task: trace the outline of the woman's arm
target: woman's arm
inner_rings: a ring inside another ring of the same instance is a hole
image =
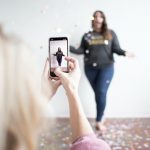
[[[67,95],[69,103],[70,115],[70,120],[72,131],[72,133],[73,141],[78,138],[84,135],[88,134],[93,133],[93,131],[85,115],[81,104],[80,99],[78,95],[77,91],[75,91],[71,89],[69,91],[68,89]]]
[[[122,55],[125,56],[125,52],[127,51],[121,49],[120,46],[119,41],[115,32],[114,31],[110,31],[112,32],[112,52],[118,54],[118,55]]]
[[[119,41],[117,37],[117,36],[113,30],[112,33],[112,38],[113,36],[112,43],[112,51],[117,54],[120,55],[122,55],[128,57],[134,57],[135,56],[134,53],[127,51],[121,49],[120,46]]]
[[[72,133],[73,140],[74,142],[71,148],[71,150],[76,150],[81,149],[92,150],[110,150],[109,146],[103,141],[96,138],[96,136],[95,136],[91,126],[88,121],[84,113],[83,109],[81,105],[80,99],[77,90],[78,92],[78,88],[80,77],[80,71],[78,63],[75,59],[70,57],[66,57],[66,60],[69,61],[70,71],[71,72],[67,73],[62,72],[58,67],[55,71],[55,73],[59,78],[60,80],[58,81],[54,81],[52,84],[51,79],[49,83],[47,80],[47,82],[51,88],[50,87],[49,91],[53,91],[52,93],[54,94],[61,82],[66,92],[68,98],[70,114],[70,121],[71,125]],[[48,65],[46,65],[44,70],[44,74],[43,75],[45,79],[47,79],[48,71]]]
[[[71,70],[68,74],[63,72],[59,69],[57,69],[55,70],[55,74],[59,77],[62,84],[66,92],[68,98],[70,114],[70,120],[72,132],[73,141],[79,137],[80,137],[87,134],[93,133],[93,132],[92,128],[87,119],[84,113],[80,100],[78,93],[78,86],[80,78],[80,71],[78,63],[79,62],[75,59],[70,57],[66,57],[66,60],[69,61],[70,66]]]
[[[84,54],[85,44],[84,36],[83,35],[80,46],[78,46],[80,47],[76,49],[75,47],[71,46],[70,47],[70,52],[74,53],[75,54]]]

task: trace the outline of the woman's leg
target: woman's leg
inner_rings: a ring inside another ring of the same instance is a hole
[[[61,66],[62,59],[60,58],[58,58],[57,61],[58,61],[58,65]]]
[[[96,120],[97,122],[101,122],[103,114],[104,114],[104,112],[106,105],[106,98],[107,92],[113,76],[114,72],[114,65],[110,65],[104,68],[100,69],[96,79],[95,92],[96,101],[97,111],[97,115]]]
[[[96,83],[96,77],[98,72],[99,71],[91,67],[86,66],[84,67],[85,73],[85,74],[87,78],[90,83],[90,84],[94,91],[95,93]]]

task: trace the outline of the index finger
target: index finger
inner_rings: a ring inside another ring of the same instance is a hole
[[[74,68],[77,68],[78,66],[78,60],[74,58],[69,56],[68,58],[66,55],[65,59],[68,61],[72,62],[74,64]]]

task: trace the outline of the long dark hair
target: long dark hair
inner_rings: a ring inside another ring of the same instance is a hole
[[[103,11],[99,10],[97,10],[93,13],[93,17],[95,17],[96,13],[100,13],[103,19],[103,23],[102,26],[101,31],[100,31],[104,38],[104,39],[111,40],[112,38],[112,36],[110,30],[108,29],[107,20],[106,22],[106,17]],[[94,20],[92,20],[92,28],[94,28]]]

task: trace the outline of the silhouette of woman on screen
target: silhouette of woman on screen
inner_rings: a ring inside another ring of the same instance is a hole
[[[65,56],[61,50],[61,49],[62,48],[58,47],[58,51],[54,54],[52,55],[56,56],[57,61],[59,66],[61,66],[62,60],[62,56]]]

